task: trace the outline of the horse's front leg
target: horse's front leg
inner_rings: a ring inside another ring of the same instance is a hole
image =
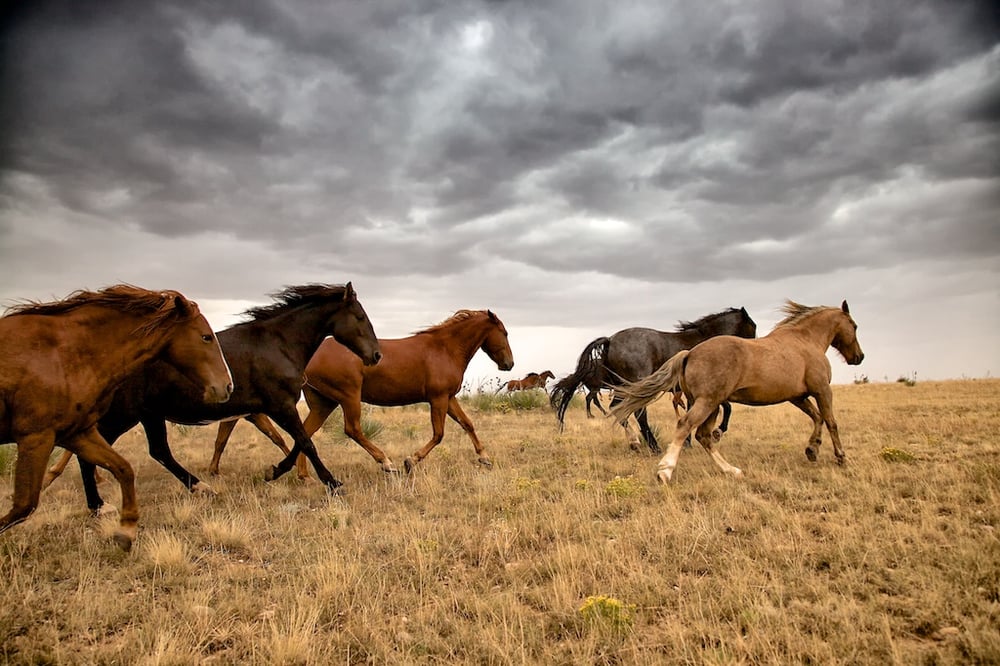
[[[47,461],[55,446],[55,432],[47,431],[22,437],[17,442],[17,454],[14,475],[13,503],[11,509],[0,520],[0,533],[25,520],[37,508]]]
[[[832,391],[829,386],[825,386],[824,389],[816,393],[815,397],[819,410],[820,415],[825,423],[833,444],[835,457],[838,464],[843,465],[846,461],[846,456],[841,443],[838,426],[834,416],[833,408]]]
[[[134,480],[134,472],[131,466],[124,458],[114,451],[97,429],[94,428],[83,433],[65,444],[66,448],[75,452],[82,463],[86,463],[92,467],[96,465],[107,469],[120,484],[122,504],[120,515],[120,526],[114,537],[117,545],[125,551],[129,551],[137,535],[138,509]],[[93,473],[84,476],[84,483],[88,478],[94,483]]]
[[[334,492],[343,484],[335,478],[323,464],[311,439],[306,432],[300,418],[294,402],[290,400],[287,404],[283,404],[277,409],[266,414],[280,427],[293,437],[294,444],[289,453],[278,464],[265,472],[265,480],[270,481],[277,479],[289,471],[295,464],[299,454],[305,455],[312,464],[320,481],[324,483],[329,491]]]
[[[407,473],[411,473],[417,464],[425,458],[434,447],[442,441],[444,434],[445,417],[448,410],[448,396],[433,398],[430,402],[430,412],[432,428],[432,437],[423,447],[409,456],[404,461],[404,465]]]
[[[808,445],[805,450],[805,454],[810,461],[815,462],[817,458],[822,439],[822,425],[823,421],[819,412],[807,396],[804,396],[790,401],[795,406],[811,418],[813,422],[813,430],[810,436]]]
[[[493,464],[476,434],[473,424],[471,420],[462,409],[456,396],[452,396],[449,400],[447,414],[462,427],[469,436],[472,441],[473,445],[478,456],[478,462],[487,467],[492,467]]]
[[[158,417],[152,417],[141,420],[147,439],[149,452],[151,456],[178,479],[192,493],[212,496],[216,495],[215,491],[207,484],[191,473],[174,458],[171,452],[167,435],[166,421]]]
[[[57,478],[62,474],[74,454],[72,452],[64,450],[59,459],[51,466],[45,472],[42,483],[42,490],[46,489]]]
[[[344,418],[344,431],[347,436],[363,448],[381,467],[384,472],[395,474],[400,473],[393,461],[376,445],[366,436],[361,424],[361,408],[360,395],[356,400],[345,400],[341,406]]]

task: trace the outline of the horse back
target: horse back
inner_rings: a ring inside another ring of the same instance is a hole
[[[643,378],[651,374],[664,363],[686,347],[679,343],[675,334],[644,327],[632,327],[618,332],[610,337],[607,354],[606,368],[609,372],[608,383],[617,384],[620,378],[632,382]]]
[[[703,396],[745,404],[764,405],[785,400],[787,395],[802,395],[807,393],[806,370],[802,357],[794,347],[779,339],[768,338],[748,339],[732,336],[717,336],[700,343],[689,352],[684,372],[685,391],[697,396]]]

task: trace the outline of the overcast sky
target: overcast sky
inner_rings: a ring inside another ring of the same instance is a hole
[[[1000,18],[990,2],[897,0],[795,0],[751,2],[437,1],[65,2],[16,3],[28,9],[5,14],[0,52],[0,301],[61,298],[74,290],[127,282],[150,288],[176,288],[198,301],[218,330],[286,284],[353,281],[380,337],[400,337],[442,320],[459,308],[492,308],[506,323],[515,357],[514,371],[502,374],[480,353],[466,375],[471,382],[550,369],[559,377],[573,370],[580,351],[592,339],[636,324],[662,329],[729,307],[747,307],[763,335],[776,323],[785,297],[810,305],[850,303],[867,360],[852,368],[830,351],[835,383],[866,374],[877,382],[916,372],[919,379],[1000,376]]]

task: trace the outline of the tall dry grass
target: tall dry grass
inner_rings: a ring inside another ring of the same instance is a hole
[[[280,453],[246,423],[236,428],[213,499],[193,496],[148,457],[141,432],[128,433],[117,446],[136,466],[142,513],[140,536],[132,554],[121,553],[106,536],[110,526],[87,517],[75,464],[43,497],[40,509],[26,522],[0,537],[0,658],[11,663],[263,664],[390,663],[560,664],[761,663],[1000,663],[1000,380],[837,386],[834,397],[849,464],[835,466],[828,436],[817,464],[802,454],[811,425],[794,407],[736,408],[722,450],[747,476],[741,481],[724,477],[700,448],[683,451],[672,486],[655,485],[655,456],[631,452],[623,435],[606,420],[587,421],[577,405],[560,434],[549,410],[469,411],[496,465],[482,470],[462,430],[450,422],[445,441],[408,477],[388,477],[334,426],[317,435],[319,452],[347,489],[342,497],[328,497],[319,483],[298,483],[292,474],[268,485],[261,475]],[[383,427],[376,441],[398,461],[423,443],[429,432],[427,409],[419,407],[367,410]],[[174,429],[170,431],[177,458],[202,471],[209,460],[214,428]],[[663,400],[650,417],[669,437],[673,415]],[[9,470],[0,481],[0,497],[10,495]],[[101,492],[117,502],[117,487],[106,482]]]

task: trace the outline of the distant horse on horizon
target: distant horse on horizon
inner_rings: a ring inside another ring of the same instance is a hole
[[[550,395],[550,402],[562,427],[566,410],[578,385],[614,388],[625,382],[633,382],[649,375],[675,354],[714,336],[727,335],[749,338],[756,337],[756,324],[744,308],[730,308],[723,311],[705,316],[693,322],[680,321],[675,331],[667,332],[641,327],[623,329],[608,337],[597,338],[584,348],[575,371],[555,384]],[[639,426],[641,435],[652,452],[659,453],[660,448],[648,422],[646,409],[636,409],[634,416]],[[636,448],[641,437],[633,431],[627,419],[618,419]],[[728,404],[723,404],[723,422],[719,429],[724,432],[728,424],[730,409]],[[621,400],[614,391],[611,402],[613,408]]]
[[[545,390],[545,386],[548,379],[554,379],[554,375],[551,371],[547,370],[541,373],[533,372],[528,373],[523,379],[517,380],[511,380],[497,389],[496,394],[505,389],[509,392],[527,390],[538,388]]]
[[[637,382],[623,384],[616,388],[618,403],[611,407],[612,416],[621,421],[637,410],[644,409],[664,393],[679,386],[687,398],[689,411],[678,421],[672,442],[657,467],[657,478],[662,484],[670,481],[684,441],[695,429],[697,438],[722,471],[740,478],[741,470],[729,464],[713,446],[712,429],[716,412],[724,400],[760,407],[789,401],[812,419],[814,427],[804,454],[815,462],[821,442],[822,427],[825,422],[832,441],[837,462],[843,465],[845,457],[833,411],[830,363],[825,353],[832,345],[851,366],[863,362],[864,354],[857,339],[857,324],[851,316],[846,299],[839,308],[823,306],[809,307],[787,300],[781,311],[787,316],[765,337],[747,340],[729,336],[714,337],[672,357],[655,372]]]
[[[0,339],[4,348],[0,358],[0,443],[17,442],[12,509],[0,519],[0,533],[28,518],[38,505],[46,464],[56,445],[90,464],[106,468],[120,484],[122,502],[120,525],[113,538],[119,547],[128,552],[137,536],[138,510],[132,466],[114,450],[98,430],[98,419],[106,412],[117,389],[130,375],[155,362],[168,366],[188,383],[199,400],[214,404],[224,404],[233,393],[233,379],[217,338],[196,304],[175,291],[151,291],[130,285],[116,285],[96,292],[80,290],[61,301],[46,303],[29,302],[10,308],[0,320]]]

